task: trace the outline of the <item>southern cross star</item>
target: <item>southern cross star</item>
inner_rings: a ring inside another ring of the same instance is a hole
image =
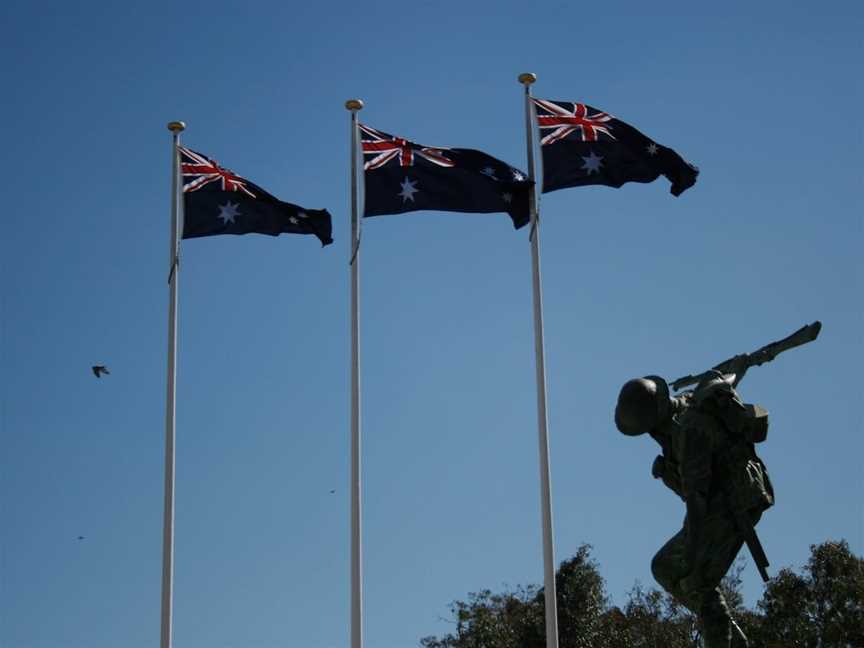
[[[220,205],[219,208],[220,212],[217,217],[222,219],[224,225],[230,222],[234,225],[236,216],[241,215],[238,209],[239,204],[228,201],[225,205]]]
[[[481,170],[481,173],[493,179],[497,179],[495,174],[495,170],[491,167],[488,166]]]
[[[402,191],[397,194],[397,195],[402,197],[404,203],[409,200],[414,202],[414,193],[417,193],[419,191],[416,187],[416,183],[411,181],[407,176],[404,181],[401,185]]]
[[[653,156],[657,154],[658,150],[658,146],[654,143],[652,141],[646,148],[647,151],[649,155]]]
[[[292,216],[288,219],[292,225],[296,225],[300,222],[299,221],[296,217]]]
[[[302,219],[306,219],[308,218],[308,214],[303,211],[298,211],[297,216]]]
[[[502,195],[502,199],[503,199],[505,203],[511,203],[512,199],[512,194],[510,193],[503,193]]]
[[[525,179],[525,176],[520,172],[516,170],[515,169],[512,173],[513,179],[516,181],[521,181]]]
[[[589,157],[581,156],[584,161],[582,169],[586,170],[586,174],[590,175],[593,173],[599,173],[600,168],[603,158],[602,156],[596,156],[594,152],[590,151]]]

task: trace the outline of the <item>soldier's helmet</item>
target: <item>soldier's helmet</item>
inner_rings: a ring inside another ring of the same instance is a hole
[[[669,390],[665,380],[657,376],[647,376],[643,378],[633,379],[625,383],[620,391],[615,411],[615,424],[619,431],[627,435],[634,436],[642,434],[651,430],[668,417],[669,405]]]

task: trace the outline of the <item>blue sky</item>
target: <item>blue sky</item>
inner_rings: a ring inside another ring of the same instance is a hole
[[[348,421],[348,98],[362,97],[364,123],[430,145],[478,148],[525,169],[520,71],[535,71],[539,98],[585,101],[628,122],[701,167],[698,185],[675,200],[666,183],[573,189],[542,196],[542,249],[556,553],[561,561],[591,542],[613,599],[620,602],[636,580],[651,585],[650,557],[680,526],[684,507],[649,474],[655,450],[647,438],[627,439],[615,431],[611,409],[623,381],[649,372],[676,378],[785,335],[817,318],[825,324],[820,340],[748,373],[741,394],[772,412],[771,432],[762,449],[779,497],[758,528],[774,570],[804,563],[810,544],[844,537],[858,555],[864,552],[861,389],[862,337],[862,8],[859,2],[695,4],[450,3],[5,3],[3,7],[5,76],[3,177],[7,188],[2,242],[0,476],[0,644],[11,648],[144,647],[158,643],[164,426],[170,120],[185,119],[184,141],[286,200],[332,211],[336,243],[322,250],[313,237],[215,237],[184,242],[180,283],[175,626],[176,648],[334,647],[348,645]],[[362,254],[362,351],[366,645],[400,648],[448,630],[447,603],[474,590],[542,581],[528,232],[514,232],[507,216],[420,212],[365,221]],[[748,559],[745,594],[752,604],[762,586]],[[97,382],[88,368],[107,363],[113,374]]]

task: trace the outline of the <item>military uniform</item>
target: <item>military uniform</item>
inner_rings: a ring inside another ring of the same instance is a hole
[[[650,421],[649,433],[661,446],[663,453],[655,459],[651,473],[686,502],[687,510],[682,528],[654,556],[651,567],[656,581],[701,620],[706,648],[724,648],[747,645],[746,638],[734,622],[719,587],[720,582],[734,561],[744,542],[742,527],[754,527],[764,510],[773,503],[773,493],[764,466],[755,453],[752,436],[753,406],[744,406],[728,381],[716,388],[720,380],[709,386],[701,386],[693,393],[670,399],[664,382],[654,394],[659,404],[647,419],[643,410],[641,419]],[[616,422],[623,433],[636,434],[638,425],[627,427],[628,419],[616,410]],[[764,426],[767,434],[767,413],[760,409]],[[629,404],[623,390],[618,404]],[[649,376],[654,382],[663,380]]]
[[[686,502],[698,497],[704,505],[697,522],[691,519],[692,514],[685,515],[683,526],[654,556],[651,566],[655,579],[678,600],[701,619],[706,646],[727,648],[733,635],[741,643],[742,636],[735,627],[719,585],[741,549],[743,537],[733,511],[734,503],[728,470],[734,443],[719,419],[692,406],[686,408],[652,435],[660,441],[664,451],[661,461],[655,463],[655,473]],[[759,506],[744,512],[751,527],[759,521],[762,511]]]

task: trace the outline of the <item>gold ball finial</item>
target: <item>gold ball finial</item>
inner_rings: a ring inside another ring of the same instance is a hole
[[[186,126],[185,122],[181,121],[172,121],[167,124],[167,128],[174,133],[178,133],[185,130]]]
[[[536,74],[532,73],[523,73],[518,76],[518,81],[524,85],[528,86],[536,82],[537,78]]]
[[[350,99],[345,102],[345,106],[347,110],[353,111],[357,111],[361,110],[364,106],[363,100],[357,99]]]

